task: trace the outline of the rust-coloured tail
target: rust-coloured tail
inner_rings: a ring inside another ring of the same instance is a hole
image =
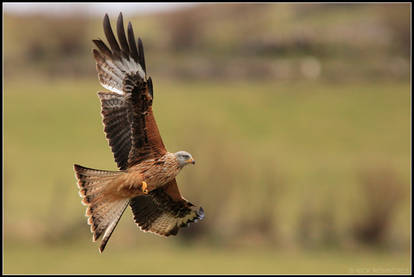
[[[82,198],[82,203],[87,206],[86,215],[88,218],[88,224],[91,225],[91,231],[93,234],[93,241],[96,241],[103,233],[103,236],[99,250],[103,251],[110,237],[130,200],[129,198],[121,199],[107,198],[104,192],[106,187],[122,172],[118,171],[107,171],[88,168],[75,164],[74,167],[75,174],[78,181],[79,193]]]

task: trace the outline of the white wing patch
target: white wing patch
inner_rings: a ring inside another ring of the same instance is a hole
[[[132,58],[122,58],[121,61],[116,60],[112,60],[107,57],[102,57],[100,54],[97,59],[97,63],[98,77],[100,82],[103,87],[109,90],[118,94],[122,95],[124,94],[123,87],[123,81],[127,74],[134,74],[138,73],[140,77],[146,80],[146,75],[140,64],[135,62]]]

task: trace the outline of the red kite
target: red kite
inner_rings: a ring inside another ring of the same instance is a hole
[[[196,163],[189,152],[181,151],[172,154],[166,150],[152,112],[153,92],[152,79],[147,74],[142,41],[139,37],[136,43],[131,23],[129,22],[126,37],[121,13],[117,22],[117,41],[112,30],[107,13],[103,22],[103,26],[110,48],[100,39],[93,41],[98,49],[93,49],[99,80],[102,86],[111,92],[98,92],[102,107],[101,113],[103,118],[104,130],[118,167],[120,171],[111,171],[91,169],[75,164],[74,168],[78,182],[79,191],[83,204],[87,206],[86,215],[95,241],[103,235],[99,251],[103,251],[122,214],[128,205],[132,208],[136,224],[143,230],[163,236],[176,235],[180,227],[185,227],[191,222],[195,222],[204,218],[204,210],[185,200],[180,194],[175,177],[185,165]]]

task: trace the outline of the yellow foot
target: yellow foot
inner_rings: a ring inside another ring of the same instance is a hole
[[[144,194],[148,194],[148,185],[144,180],[142,183],[141,189]]]

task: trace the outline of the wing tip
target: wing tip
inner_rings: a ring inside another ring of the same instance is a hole
[[[205,217],[205,213],[203,208],[201,206],[200,209],[196,212],[198,216],[199,220],[203,220]]]
[[[110,27],[110,21],[109,17],[107,13],[105,13],[103,21],[104,31],[106,27],[107,29],[108,24]]]

